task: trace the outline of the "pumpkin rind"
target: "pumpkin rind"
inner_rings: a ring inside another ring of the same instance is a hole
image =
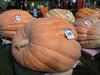
[[[54,17],[63,18],[64,19],[71,23],[74,23],[75,21],[75,19],[71,11],[63,9],[51,9],[53,10],[49,10],[48,13],[46,13],[45,17],[49,17],[47,18]]]
[[[9,10],[4,12],[0,15],[0,34],[4,36],[5,37],[13,38],[11,37],[15,34],[11,34],[14,33],[15,33],[17,29],[21,28],[25,23],[27,23],[33,19],[36,19],[30,15],[27,11],[22,10],[12,9],[13,10]],[[7,34],[8,32],[9,34]],[[5,34],[5,32],[6,32],[6,33]],[[12,33],[10,33],[10,32],[11,32]]]
[[[13,38],[12,43],[12,53],[14,57],[18,62],[24,66],[24,67],[29,68],[33,70],[47,72],[53,73],[56,72],[61,72],[66,71],[72,68],[76,60],[77,61],[79,59],[81,54],[80,51],[81,48],[79,43],[76,41],[77,37],[77,33],[74,28],[71,24],[62,19],[56,18],[44,18],[42,19],[36,19],[33,21],[32,21],[17,31],[17,32]],[[66,28],[70,29],[73,33],[75,37],[75,39],[72,39],[68,40],[65,36],[63,32],[61,30],[65,29]]]
[[[81,9],[75,14],[76,18],[82,18],[87,16],[96,17],[100,19],[100,13],[94,10],[95,9],[87,8],[83,8]]]
[[[92,17],[83,17],[85,18],[78,19],[76,20],[75,25],[76,31],[78,32],[78,36],[79,40],[80,43],[83,48],[99,48],[100,46],[100,40],[99,42],[100,38],[100,30],[99,32],[100,28],[100,20],[98,18]],[[87,24],[86,22],[87,20]],[[90,21],[90,25],[89,23]]]

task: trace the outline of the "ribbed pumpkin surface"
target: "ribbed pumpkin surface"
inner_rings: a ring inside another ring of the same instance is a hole
[[[6,37],[8,37],[12,38],[13,34],[17,31],[16,30],[20,28],[26,23],[33,19],[34,19],[29,13],[23,10],[11,9],[13,10],[9,10],[4,12],[0,15],[0,34]]]
[[[96,8],[95,10],[100,13],[100,8]]]
[[[78,32],[80,44],[81,44],[83,48],[99,48],[100,46],[100,20],[98,18],[92,17],[83,17],[85,18],[76,20],[75,25],[76,31]]]
[[[18,30],[13,39],[12,44],[12,53],[15,59],[21,64],[25,67],[29,68],[33,70],[47,72],[61,72],[66,71],[72,68],[76,60],[77,61],[79,59],[80,55],[80,48],[81,50],[80,44],[75,40],[76,38],[77,40],[77,34],[73,26],[69,23],[62,19],[54,18],[39,18],[41,19],[36,19],[33,21],[25,25],[25,26]],[[63,31],[62,30],[65,29],[70,29],[73,33],[74,37],[75,35],[75,39],[68,40]]]
[[[76,18],[82,18],[88,16],[96,17],[100,19],[100,13],[94,10],[94,9],[87,8],[83,8],[81,9],[75,14]]]
[[[55,17],[62,18],[66,20],[71,23],[74,23],[75,19],[71,11],[63,9],[53,9],[51,10],[44,16],[50,18],[51,17]]]

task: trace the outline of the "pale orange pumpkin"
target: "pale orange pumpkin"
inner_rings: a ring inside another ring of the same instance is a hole
[[[79,19],[76,20],[75,25],[76,31],[78,32],[79,40],[80,43],[83,48],[99,48],[100,46],[100,20],[98,18],[94,17],[87,17],[89,16]]]
[[[74,23],[75,22],[75,18],[73,14],[70,10],[61,9],[55,8],[56,9],[49,10],[48,13],[45,14],[45,17],[49,18],[52,17],[56,17],[64,19],[71,23]]]
[[[97,9],[94,9],[94,11],[97,10],[96,11],[100,13],[100,8],[95,8]]]
[[[5,37],[12,38],[14,34],[15,34],[17,29],[21,28],[25,23],[27,23],[33,19],[36,19],[30,15],[27,11],[22,10],[12,9],[13,10],[9,10],[4,12],[0,15],[0,34]]]
[[[76,18],[82,18],[88,16],[96,17],[100,19],[100,13],[94,10],[95,9],[87,8],[83,8],[81,9],[75,14]]]
[[[72,68],[75,62],[79,59],[81,54],[80,52],[81,48],[80,44],[76,41],[77,37],[77,33],[72,25],[65,20],[57,18],[40,18],[36,19],[27,24],[23,27],[17,31],[17,32],[13,38],[12,43],[12,53],[17,62],[24,66],[24,67],[29,68],[33,70],[45,72],[61,72],[66,71]],[[65,35],[63,30],[67,30],[67,29],[71,31],[73,33],[74,37],[75,38],[69,39],[65,36]]]

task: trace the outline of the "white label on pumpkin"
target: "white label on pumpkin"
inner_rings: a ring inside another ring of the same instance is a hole
[[[66,29],[64,30],[63,30],[65,34],[68,39],[71,39],[75,38],[75,37],[72,31],[67,29]]]
[[[85,20],[87,21],[84,21],[84,24],[88,26],[92,24],[93,23],[89,20]]]
[[[19,21],[21,20],[21,16],[15,16],[15,18],[18,22]]]

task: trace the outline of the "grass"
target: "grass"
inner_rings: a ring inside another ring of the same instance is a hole
[[[100,75],[100,55],[96,56],[96,59],[95,56],[93,61],[91,58],[92,57],[86,56],[85,55],[80,58],[82,59],[80,59],[83,64],[83,65],[80,66],[80,65],[75,68],[74,71],[73,75]]]
[[[9,49],[5,49],[1,47],[1,44],[0,46],[0,75],[13,75],[13,71],[11,62],[9,58],[10,58],[10,50]]]

